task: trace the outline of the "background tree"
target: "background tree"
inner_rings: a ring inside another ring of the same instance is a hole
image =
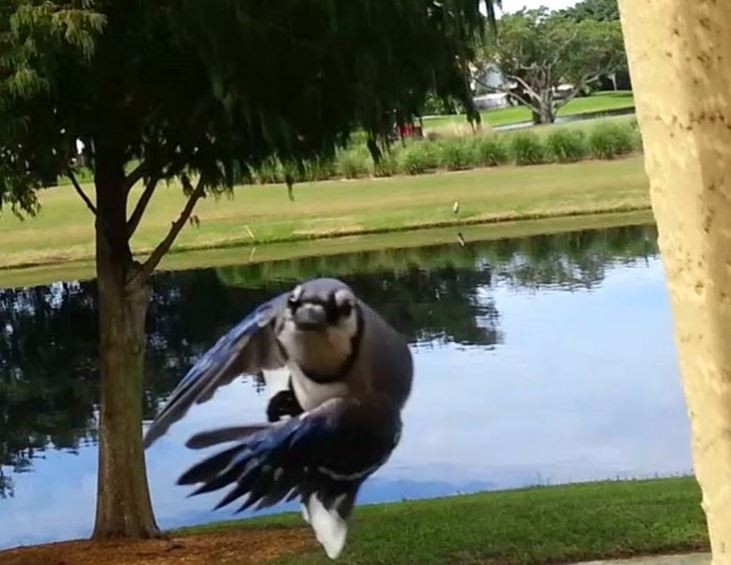
[[[574,98],[585,88],[598,80],[601,76],[609,74],[626,65],[621,29],[618,21],[600,21],[589,19],[577,22],[542,8],[503,16],[498,23],[498,35],[488,37],[482,46],[477,61],[477,78],[491,67],[499,69],[505,80],[504,85],[499,87],[485,85],[489,90],[509,93],[531,109],[536,123],[552,123],[555,119],[557,110]],[[559,96],[556,89],[562,85],[569,85],[570,89]],[[516,82],[518,89],[512,88]]]
[[[577,22],[588,20],[599,21],[619,21],[620,18],[617,0],[585,0],[569,8],[564,9],[559,13]]]
[[[145,350],[145,319],[150,293],[149,278],[202,197],[231,189],[253,167],[274,155],[296,167],[309,157],[332,154],[354,128],[363,128],[376,146],[396,122],[405,122],[419,113],[428,92],[454,96],[472,104],[464,71],[476,36],[485,28],[480,0],[406,0],[397,2],[293,0],[269,2],[174,0],[116,2],[112,0],[7,0],[0,8],[0,200],[19,213],[35,213],[38,205],[33,191],[66,173],[94,218],[99,312],[101,396],[99,479],[94,537],[156,535],[157,529],[150,502],[141,439],[143,357]],[[189,199],[168,233],[148,258],[135,258],[131,240],[158,185],[166,181],[178,182]],[[79,138],[87,149],[85,160],[93,172],[95,195],[87,196],[67,163]]]
[[[577,4],[560,12],[560,14],[573,21],[578,22],[589,20],[605,22],[619,22],[620,18],[617,0],[585,0]],[[598,90],[631,90],[631,79],[626,61],[621,66],[608,75],[602,75],[595,85]]]

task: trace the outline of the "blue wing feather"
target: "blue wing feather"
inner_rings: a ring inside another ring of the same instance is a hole
[[[228,383],[243,372],[255,372],[272,364],[272,359],[276,360],[276,365],[281,365],[284,361],[278,358],[280,353],[273,342],[273,335],[263,335],[262,330],[267,327],[280,311],[286,301],[286,292],[259,306],[217,341],[193,366],[177,385],[145,434],[144,443],[145,449],[151,445],[168,430],[172,424],[182,418],[192,405],[209,400],[217,388]],[[261,358],[261,347],[246,348],[259,338],[272,343],[263,343],[266,358]]]
[[[232,447],[208,457],[187,470],[178,480],[179,485],[203,484],[192,494],[214,491],[230,485],[236,485],[221,501],[216,508],[220,508],[240,498],[247,497],[239,511],[255,505],[259,509],[273,505],[283,499],[298,495],[304,500],[314,493],[327,504],[335,504],[342,494],[348,495],[349,504],[344,506],[343,514],[349,514],[356,493],[363,481],[387,460],[399,439],[401,423],[398,409],[381,396],[364,399],[332,399],[310,412],[247,435]],[[195,435],[188,444],[198,443]]]

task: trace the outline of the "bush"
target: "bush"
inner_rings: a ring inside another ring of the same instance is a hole
[[[396,152],[390,149],[383,152],[379,163],[375,167],[374,174],[378,177],[389,177],[398,173],[399,167],[398,156]]]
[[[313,159],[304,163],[303,170],[298,173],[296,177],[298,181],[307,182],[321,181],[331,179],[338,175],[337,165],[332,158],[321,157]]]
[[[632,128],[630,124],[600,123],[593,130],[590,136],[590,142],[591,152],[594,157],[600,159],[612,159],[616,157],[630,153],[634,150],[635,142]]]
[[[475,138],[475,159],[477,164],[490,167],[503,165],[509,162],[510,156],[507,146],[503,139],[494,135],[487,135]]]
[[[408,144],[399,152],[398,161],[399,171],[404,174],[414,175],[421,174],[431,171],[437,168],[439,164],[438,154],[434,143],[423,141],[416,141]]]
[[[533,132],[522,132],[513,135],[510,141],[510,148],[513,160],[518,165],[533,165],[546,162],[547,157],[545,148],[540,138]]]
[[[283,166],[277,157],[271,157],[266,160],[254,170],[252,175],[258,183],[264,184],[283,183],[285,174]]]
[[[456,137],[449,139],[445,139],[438,144],[439,158],[439,165],[448,170],[464,170],[475,166],[475,147],[471,138],[467,137]]]
[[[588,152],[588,147],[586,137],[582,131],[566,129],[557,129],[549,134],[546,140],[546,147],[549,154],[552,159],[558,162],[563,163],[575,162],[585,158]]]
[[[369,151],[365,145],[358,145],[339,152],[337,156],[337,167],[340,174],[346,178],[352,179],[371,175],[373,171],[373,161]]]
[[[641,133],[638,129],[633,132],[632,141],[634,149],[643,152],[644,150],[642,137]]]
[[[637,118],[633,117],[629,122],[629,126],[632,131],[632,140],[633,146],[635,150],[643,151],[643,142],[642,137]]]

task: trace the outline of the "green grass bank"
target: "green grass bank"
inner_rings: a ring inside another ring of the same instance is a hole
[[[358,507],[351,528],[350,541],[340,561],[345,564],[441,564],[445,563],[484,564],[531,564],[564,563],[593,559],[708,550],[708,540],[699,487],[693,477],[654,480],[601,482],[466,495],[430,500]],[[302,528],[300,515],[283,515],[276,517],[215,524],[183,530],[185,534],[218,532],[230,528]],[[329,562],[314,544],[312,550],[280,561],[289,564],[324,564]]]
[[[632,108],[635,106],[632,91],[600,91],[586,97],[575,98],[558,110],[557,116],[566,117],[589,113],[607,112]],[[493,127],[502,126],[531,121],[532,117],[530,110],[522,106],[481,111],[482,122]],[[464,115],[445,115],[430,117],[424,120],[424,127],[427,132],[431,129],[447,125],[464,123],[466,119]]]
[[[184,252],[234,246],[249,246],[235,251],[244,263],[253,251],[262,260],[263,244],[305,242],[319,239],[456,226],[462,229],[472,225],[565,217],[603,213],[649,210],[648,182],[639,155],[623,159],[525,167],[503,167],[419,176],[303,183],[295,188],[295,201],[290,203],[284,185],[238,186],[231,197],[209,198],[200,203],[196,212],[202,223],[199,228],[188,225],[181,233],[164,268],[195,264],[174,256]],[[63,186],[40,192],[42,211],[38,217],[20,220],[9,215],[0,220],[0,238],[3,243],[0,253],[0,286],[11,286],[20,281],[17,270],[30,267],[51,269],[67,263],[80,264],[92,260],[94,252],[93,219],[71,187]],[[140,255],[149,252],[165,234],[185,202],[178,186],[162,187],[154,198],[132,244]],[[460,201],[460,213],[455,215],[452,209],[454,201]],[[131,200],[132,204],[139,193],[136,189]],[[406,235],[391,235],[396,241]]]

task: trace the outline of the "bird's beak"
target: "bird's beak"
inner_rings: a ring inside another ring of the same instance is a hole
[[[326,326],[327,320],[326,313],[324,307],[318,304],[314,304],[304,303],[296,311],[293,318],[296,326],[299,330],[310,331],[319,330]]]

